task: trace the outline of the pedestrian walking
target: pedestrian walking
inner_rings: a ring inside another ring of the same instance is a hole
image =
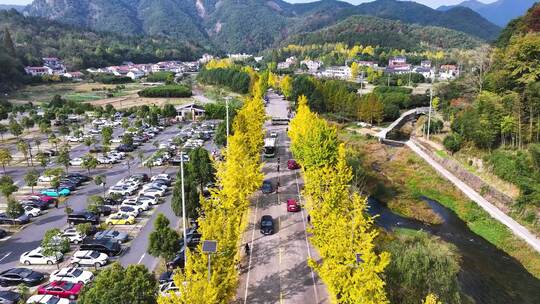
[[[58,200],[55,200],[55,208],[58,209]]]
[[[248,243],[246,243],[244,247],[246,255],[249,256],[250,254],[250,247]]]
[[[311,224],[311,218],[309,214],[307,216],[307,220],[308,224]]]

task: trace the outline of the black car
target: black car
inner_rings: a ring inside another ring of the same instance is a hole
[[[77,186],[80,186],[83,182],[83,180],[79,178],[75,177],[63,177],[60,181],[60,182],[71,183]]]
[[[135,150],[135,149],[132,145],[120,144],[116,149],[117,152],[131,152]]]
[[[138,174],[133,174],[132,177],[137,178],[138,178],[144,182],[148,182],[150,180],[149,176],[145,173],[136,173]]]
[[[94,239],[86,238],[80,246],[80,250],[92,250],[107,254],[109,256],[116,256],[120,254],[122,250],[121,244],[116,241],[109,239]]]
[[[0,304],[17,304],[21,300],[21,296],[19,293],[12,291],[0,291]]]
[[[271,193],[275,190],[273,190],[273,186],[271,182],[267,180],[265,180],[264,182],[263,180],[262,189],[261,187],[262,193],[267,194]]]
[[[171,182],[170,180],[162,179],[159,178],[152,181],[152,183],[157,184],[161,186],[164,185],[168,187],[171,186]]]
[[[99,146],[91,146],[89,152],[92,153],[99,153],[103,152],[103,147]]]
[[[39,208],[40,210],[44,210],[48,209],[50,204],[48,202],[44,202],[39,200],[24,200],[19,203],[23,206],[30,206],[35,208]]]
[[[8,234],[7,231],[6,231],[2,229],[0,229],[0,239],[1,239],[5,238]]]
[[[99,225],[100,221],[100,219],[99,215],[86,211],[81,211],[83,212],[74,212],[68,215],[67,222],[72,225],[87,223],[90,223],[94,225]]]
[[[16,218],[9,217],[6,213],[0,213],[0,224],[13,225],[22,225],[30,222],[30,218],[27,215],[23,214],[20,216]]]
[[[105,206],[106,205],[110,205],[115,206],[113,205],[118,205],[122,204],[123,198],[115,199],[116,198],[106,197],[103,202]]]
[[[97,213],[95,214],[102,216],[108,216],[112,213],[112,209],[108,206],[104,205],[98,205],[97,208]]]
[[[159,284],[162,284],[167,283],[173,281],[173,277],[174,273],[173,271],[165,271],[167,272],[163,272],[159,277]]]
[[[167,268],[171,270],[178,268],[179,268],[183,269],[185,264],[184,261],[184,250],[182,249],[172,260],[166,263]]]
[[[202,235],[195,230],[197,229],[191,228],[186,231],[187,246],[191,249],[195,249],[199,244],[201,240]],[[184,242],[183,237],[180,241],[180,248],[184,248]]]
[[[272,216],[268,215],[264,215],[261,217],[260,226],[260,232],[264,235],[270,235],[274,233],[274,222]]]
[[[81,180],[82,182],[86,182],[91,180],[91,178],[87,175],[86,175],[79,173],[69,173],[65,176],[68,178],[75,178]]]
[[[71,192],[75,190],[76,190],[77,185],[74,183],[67,181],[61,181],[58,188],[61,190],[62,189],[67,189]]]
[[[6,287],[7,286],[12,286],[22,284],[29,286],[34,286],[38,284],[44,280],[45,276],[43,273],[37,272],[27,268],[13,268],[0,273],[0,286]]]

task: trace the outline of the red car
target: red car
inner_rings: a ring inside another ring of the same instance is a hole
[[[42,194],[36,193],[34,193],[27,197],[28,200],[39,200],[45,203],[51,204],[55,204],[54,203],[57,199],[53,197]]]
[[[72,300],[76,299],[79,295],[84,285],[81,283],[74,283],[63,281],[53,281],[53,282],[43,285],[38,288],[38,294],[47,295],[54,295],[63,298],[67,298]]]
[[[289,170],[295,170],[300,168],[300,166],[296,161],[291,159],[287,161],[287,166]]]
[[[297,201],[293,199],[288,199],[286,203],[287,203],[287,211],[290,212],[296,212],[300,211],[300,207]]]

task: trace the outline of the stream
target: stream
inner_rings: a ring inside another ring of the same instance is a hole
[[[442,224],[432,225],[416,220],[403,217],[393,212],[371,196],[368,201],[369,208],[368,212],[372,215],[378,215],[375,221],[377,225],[389,231],[395,228],[406,228],[416,230],[422,230],[439,237],[444,241],[455,245],[461,257],[461,268],[458,277],[462,291],[473,299],[478,304],[540,304],[540,280],[531,275],[518,261],[473,232],[466,225],[454,212],[437,202],[427,198],[422,198],[443,220]]]

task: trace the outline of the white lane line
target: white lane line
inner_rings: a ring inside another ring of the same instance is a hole
[[[309,259],[310,258],[312,258],[307,233],[307,228],[306,224],[304,208],[301,208],[302,215],[302,219],[304,227],[305,241]],[[312,268],[308,266],[310,269],[315,297],[316,303],[319,303],[319,299],[316,284],[315,276]],[[298,194],[299,203],[301,204],[301,198],[300,189],[298,181],[298,171],[295,171],[295,177]]]
[[[139,264],[140,264],[146,255],[146,253],[144,253],[140,258],[138,262],[136,263]]]
[[[249,256],[248,269],[246,280],[246,284],[244,298],[244,303],[246,304],[248,295],[249,285],[250,274],[251,270],[252,258],[254,250],[254,241],[255,237],[254,236],[256,228],[256,224],[258,209],[259,200],[259,196],[257,196],[255,210],[254,215],[254,219],[253,223],[251,240],[250,251],[251,252]]]
[[[10,256],[12,252],[9,252],[5,254],[0,260],[0,262],[4,260],[6,258]]]

